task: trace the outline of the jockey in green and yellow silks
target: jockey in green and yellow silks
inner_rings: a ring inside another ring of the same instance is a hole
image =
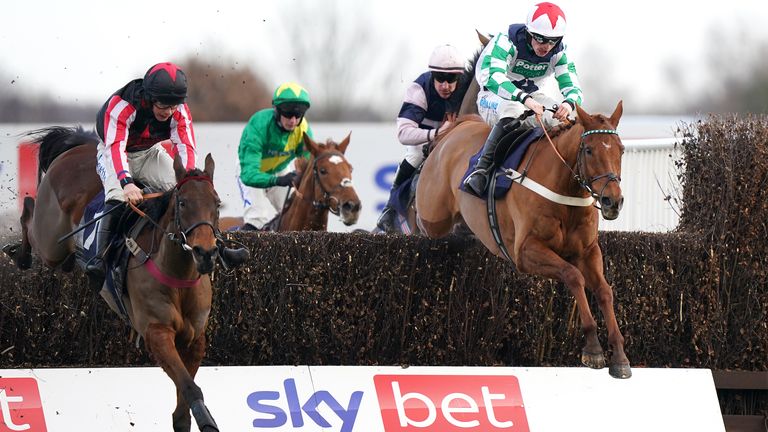
[[[258,111],[249,120],[243,131],[238,149],[239,169],[238,181],[244,210],[243,216],[245,229],[260,229],[281,211],[285,200],[288,186],[293,184],[296,174],[293,167],[293,162],[296,157],[303,156],[309,158],[309,153],[304,147],[303,136],[305,132],[312,138],[313,134],[305,115],[310,106],[310,99],[307,91],[301,85],[291,82],[279,85],[273,94],[272,107]]]

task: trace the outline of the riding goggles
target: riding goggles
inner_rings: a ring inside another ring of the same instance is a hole
[[[276,107],[278,112],[281,116],[289,119],[292,118],[302,118],[305,114],[308,108],[305,104],[291,103],[285,103]]]
[[[557,37],[558,38],[550,38],[534,33],[529,32],[529,33],[532,38],[532,39],[541,44],[547,44],[551,46],[555,46],[556,44],[560,42],[561,38]]]
[[[459,78],[460,74],[440,72],[433,72],[432,77],[438,82],[443,83],[445,82],[452,83],[456,82]]]
[[[304,114],[303,112],[295,111],[291,111],[285,112],[287,111],[278,110],[279,114],[283,117],[287,119],[294,118],[301,118],[305,115]]]
[[[158,102],[154,102],[153,104],[155,108],[156,108],[161,111],[169,110],[176,111],[178,107],[178,104],[165,104]]]

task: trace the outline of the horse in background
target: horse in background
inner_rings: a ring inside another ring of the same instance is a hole
[[[585,339],[581,359],[583,364],[592,368],[605,367],[605,358],[597,334],[597,325],[591,313],[585,292],[586,287],[598,298],[599,306],[606,322],[611,355],[609,373],[618,379],[631,377],[630,363],[624,351],[624,341],[614,313],[612,288],[604,278],[602,253],[598,241],[598,211],[607,221],[618,217],[623,201],[620,185],[621,161],[624,147],[616,131],[623,109],[620,101],[611,116],[590,115],[577,105],[577,122],[570,126],[559,126],[552,131],[551,143],[542,138],[532,144],[525,153],[520,166],[525,168],[523,176],[517,177],[510,190],[492,206],[482,200],[460,189],[471,156],[480,150],[490,131],[490,126],[476,116],[468,116],[453,126],[424,163],[417,189],[416,204],[419,225],[423,233],[432,238],[447,236],[457,223],[465,223],[488,250],[500,257],[510,260],[521,273],[539,275],[561,281],[575,298]],[[548,191],[540,193],[521,185],[536,183]],[[488,199],[492,196],[496,177],[492,176]]]
[[[133,329],[143,338],[150,354],[174,382],[177,394],[177,404],[172,416],[174,432],[189,432],[191,427],[191,410],[199,429],[204,432],[218,431],[215,421],[205,405],[202,390],[193,382],[206,350],[206,329],[211,308],[212,292],[210,276],[222,241],[218,229],[219,198],[213,186],[214,162],[210,154],[205,159],[205,170],[186,171],[178,158],[173,161],[177,186],[157,198],[146,201],[143,210],[150,222],[132,238],[143,255],[131,256],[128,261],[122,300]],[[46,265],[68,271],[73,269],[77,250],[82,248],[70,234],[80,223],[86,207],[103,189],[96,170],[96,146],[99,138],[78,128],[54,127],[33,132],[39,134],[35,140],[40,145],[37,199],[26,197],[21,218],[22,240],[20,244],[8,245],[3,250],[23,269],[30,268],[32,251],[36,253]],[[102,296],[117,313],[113,302],[102,289]]]
[[[338,144],[330,138],[324,143],[315,142],[305,133],[303,137],[304,143],[310,154],[309,160],[300,157],[295,160],[296,171],[301,173],[301,180],[294,193],[287,199],[282,212],[271,222],[266,225],[265,231],[326,231],[329,213],[339,216],[345,225],[350,226],[357,222],[362,205],[353,185],[352,178],[353,167],[345,157],[345,153],[350,141],[351,133]],[[221,220],[222,230],[237,229],[243,225],[243,217],[226,217]]]

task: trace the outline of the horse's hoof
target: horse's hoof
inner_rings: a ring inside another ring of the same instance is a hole
[[[609,373],[612,377],[620,379],[626,379],[631,377],[632,375],[631,369],[629,364],[612,364],[609,368]]]
[[[200,431],[203,432],[220,432],[217,425],[206,406],[203,403],[202,399],[194,400],[190,405],[190,409]]]
[[[606,362],[604,357],[603,352],[593,353],[582,351],[581,360],[582,364],[591,368],[596,369],[601,369],[605,367]]]

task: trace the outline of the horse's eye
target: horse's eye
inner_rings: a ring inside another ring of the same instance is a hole
[[[592,155],[592,149],[589,147],[585,147],[585,153],[588,155]]]
[[[327,174],[327,169],[323,168],[322,167],[319,171],[321,175],[323,175]]]
[[[179,206],[180,208],[184,208],[186,205],[185,201],[181,200],[179,202]]]

